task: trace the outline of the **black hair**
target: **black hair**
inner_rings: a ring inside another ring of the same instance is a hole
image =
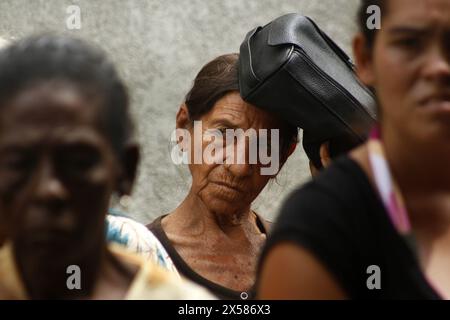
[[[323,143],[328,142],[329,152],[330,157],[334,159],[341,155],[346,154],[353,149],[363,143],[358,139],[350,135],[343,135],[331,137],[331,138],[324,141],[317,141],[314,136],[305,131],[303,134],[302,142],[303,148],[309,160],[313,163],[314,167],[318,169],[322,169],[323,167],[320,155],[320,148]]]
[[[215,103],[227,94],[234,91],[239,92],[239,81],[238,70],[239,54],[234,53],[223,55],[216,58],[204,65],[196,77],[192,88],[186,96],[185,101],[191,120],[196,120],[210,111],[214,107]],[[291,145],[297,142],[298,136],[298,128],[282,120],[282,128],[280,128],[281,142],[281,154],[286,156]]]
[[[374,5],[378,6],[384,15],[386,14],[387,6],[387,0],[361,0],[360,7],[359,7],[357,19],[360,32],[362,32],[366,39],[368,48],[372,48],[375,41],[376,36],[377,32],[377,29],[369,29],[367,26],[367,21],[368,17],[367,10],[368,7]]]
[[[125,144],[130,137],[133,130],[128,108],[129,100],[127,91],[114,66],[107,58],[102,50],[79,39],[66,36],[50,34],[45,34],[29,37],[19,41],[0,51],[0,107],[20,92],[30,87],[46,81],[61,80],[77,87],[82,94],[89,94],[100,98],[99,120],[101,128],[110,140],[115,152],[120,156]]]

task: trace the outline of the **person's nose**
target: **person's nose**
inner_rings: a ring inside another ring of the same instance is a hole
[[[243,140],[235,146],[234,151],[234,157],[226,159],[225,165],[232,175],[236,177],[247,177],[252,175],[255,164],[250,163],[249,147],[249,143]]]
[[[251,176],[253,172],[253,166],[255,166],[248,163],[239,164],[235,163],[233,164],[226,164],[227,169],[236,177],[244,177]]]
[[[429,80],[435,82],[440,82],[444,81],[448,84],[450,80],[450,53],[447,46],[442,47],[436,46],[429,52],[427,56],[424,69],[424,77]]]
[[[63,182],[60,177],[58,177],[56,169],[54,164],[49,160],[43,160],[39,167],[38,171],[36,172],[34,184],[34,188],[33,192],[35,201],[42,204],[59,204],[66,200],[68,195],[68,192]]]

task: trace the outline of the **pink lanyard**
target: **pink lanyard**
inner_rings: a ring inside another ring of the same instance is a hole
[[[383,144],[380,139],[380,132],[378,128],[375,128],[372,132],[368,143],[369,157],[374,180],[380,196],[391,221],[399,233],[403,235],[409,235],[411,232],[411,226],[403,197],[391,174],[384,152]]]
[[[384,149],[381,139],[380,131],[377,126],[371,133],[368,143],[369,159],[376,187],[386,210],[393,225],[403,238],[410,249],[417,259],[417,251],[413,234],[410,222],[403,197],[398,186],[392,176],[385,156]],[[429,278],[424,274],[425,278],[433,289],[437,292],[439,291]],[[441,297],[445,296],[441,293],[439,293]]]
[[[372,132],[368,141],[369,157],[371,167],[376,187],[386,210],[393,225],[413,254],[417,257],[417,248],[416,243],[409,219],[404,200],[399,188],[392,176],[384,151],[383,142],[382,144],[379,128],[375,128]]]

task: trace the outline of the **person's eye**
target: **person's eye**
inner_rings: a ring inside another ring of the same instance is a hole
[[[0,177],[2,185],[11,187],[18,184],[23,183],[30,176],[30,172],[32,171],[34,163],[37,162],[31,156],[26,153],[4,153],[0,158]]]
[[[32,160],[25,154],[18,153],[15,153],[11,154],[7,154],[3,156],[1,161],[0,162],[2,168],[6,170],[17,172],[21,171],[25,171],[29,169],[30,168],[32,164]]]
[[[97,162],[97,158],[95,155],[87,154],[82,154],[80,155],[76,155],[72,160],[74,166],[79,169],[84,170],[91,168]]]
[[[98,160],[98,156],[94,154],[90,153],[72,153],[64,156],[60,163],[63,167],[65,172],[72,173],[82,173],[87,171],[94,167]]]
[[[416,37],[404,37],[406,38],[401,38],[395,41],[395,45],[403,49],[411,51],[415,51],[420,50],[420,49],[423,45],[423,41],[420,39]]]
[[[231,145],[235,139],[227,139],[227,131],[231,130],[233,130],[227,127],[222,127],[217,129],[219,131],[221,135],[222,141],[224,145]]]
[[[221,136],[224,136],[225,138],[226,134],[226,130],[230,129],[229,128],[223,127],[221,128],[216,129],[223,135]]]

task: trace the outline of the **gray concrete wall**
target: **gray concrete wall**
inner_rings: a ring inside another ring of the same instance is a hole
[[[159,215],[173,210],[186,194],[190,185],[190,177],[186,167],[177,167],[170,161],[169,146],[169,136],[175,125],[175,114],[194,77],[202,65],[218,55],[231,52],[238,52],[240,43],[247,32],[258,25],[263,25],[282,14],[300,12],[311,17],[349,53],[352,35],[355,31],[355,12],[358,0],[176,0],[163,1],[159,0],[72,0],[0,0],[0,38],[12,40],[37,32],[52,31],[72,34],[99,44],[107,51],[115,62],[128,85],[132,96],[132,111],[138,127],[138,138],[142,146],[142,159],[138,180],[129,209],[130,215],[142,222],[148,222]],[[276,181],[270,183],[255,202],[254,209],[270,220],[274,218],[282,200],[292,189],[309,179],[309,171],[305,155],[301,148],[297,148],[296,153],[291,157]],[[66,11],[69,5],[78,5],[81,10],[81,30],[67,30],[66,20],[69,16]]]

